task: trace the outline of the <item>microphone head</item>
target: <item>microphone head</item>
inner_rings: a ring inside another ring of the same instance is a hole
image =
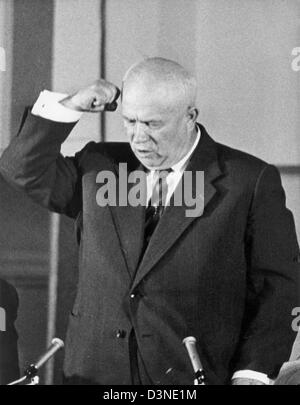
[[[64,346],[64,342],[60,339],[56,337],[52,339],[51,344],[53,345],[57,345],[59,348],[63,348]]]
[[[185,337],[182,342],[182,343],[186,345],[187,344],[196,343],[196,338],[193,336],[187,336],[189,337]]]

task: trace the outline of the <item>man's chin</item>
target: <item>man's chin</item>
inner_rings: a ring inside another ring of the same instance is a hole
[[[161,162],[157,159],[154,158],[154,154],[150,152],[151,153],[147,153],[139,154],[141,153],[136,153],[136,156],[141,163],[149,169],[154,168],[159,166]]]
[[[150,170],[154,169],[159,166],[159,163],[157,163],[150,159],[148,159],[142,158],[144,159],[138,158],[139,160],[142,164],[144,166],[148,169]]]

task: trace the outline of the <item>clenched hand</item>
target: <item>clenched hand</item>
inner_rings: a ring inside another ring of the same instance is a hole
[[[115,111],[118,105],[117,100],[120,94],[119,88],[113,84],[104,80],[105,79],[99,79],[93,83],[89,86],[78,91],[76,93],[61,100],[60,103],[66,107],[76,110],[76,111],[89,112]]]

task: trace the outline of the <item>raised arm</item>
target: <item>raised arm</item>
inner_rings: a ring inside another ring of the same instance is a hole
[[[66,214],[72,217],[76,217],[81,205],[81,185],[80,162],[85,152],[85,148],[73,157],[63,157],[60,151],[61,146],[72,130],[78,119],[78,114],[74,121],[70,120],[70,111],[90,112],[113,111],[117,108],[117,99],[120,93],[119,89],[114,85],[103,80],[98,80],[90,86],[80,90],[73,95],[64,97],[59,101],[51,101],[47,108],[47,100],[39,105],[35,105],[31,112],[28,108],[23,117],[21,127],[17,135],[4,152],[0,160],[0,171],[4,178],[15,187],[24,191],[35,201],[53,211]],[[68,116],[65,122],[61,122]]]

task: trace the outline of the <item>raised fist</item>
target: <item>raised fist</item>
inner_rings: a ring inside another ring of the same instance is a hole
[[[113,84],[104,80],[105,79],[99,79],[89,86],[78,91],[74,94],[60,101],[60,103],[66,107],[79,111],[86,112],[115,111],[117,107],[117,100],[120,94],[120,89]]]

